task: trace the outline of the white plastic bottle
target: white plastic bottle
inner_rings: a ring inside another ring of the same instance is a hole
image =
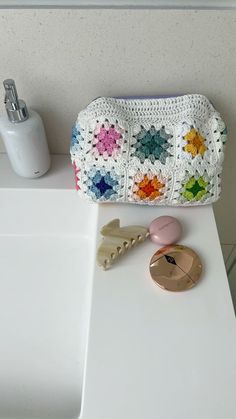
[[[18,175],[28,178],[36,178],[41,176],[49,170],[50,166],[50,156],[44,128],[42,120],[38,113],[32,110],[28,110],[25,102],[19,99],[18,98],[17,92],[14,80],[8,79],[3,82],[6,93],[5,100],[7,115],[0,117],[0,135],[2,138],[13,169]]]

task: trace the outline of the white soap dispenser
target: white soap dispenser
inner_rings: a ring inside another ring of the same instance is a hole
[[[18,175],[28,178],[36,178],[41,176],[49,170],[50,166],[50,156],[44,128],[42,120],[38,113],[32,110],[28,110],[24,101],[19,99],[18,98],[17,92],[14,80],[8,79],[3,82],[6,94],[5,101],[7,115],[0,117],[0,134],[2,138],[13,169]]]

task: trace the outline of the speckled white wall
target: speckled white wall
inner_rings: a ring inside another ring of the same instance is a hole
[[[214,11],[100,10],[0,10],[0,80],[11,77],[16,80],[20,96],[26,100],[29,105],[39,111],[44,120],[49,141],[51,153],[68,153],[71,126],[79,110],[96,97],[102,95],[122,95],[200,92],[208,96],[225,117],[229,128],[230,140],[226,154],[222,199],[215,206],[215,210],[222,243],[236,243],[236,203],[234,182],[236,177],[236,143],[233,136],[236,131],[236,84],[235,80],[236,68],[236,12],[228,11]],[[0,111],[4,112],[3,105],[3,90],[0,91],[1,102]],[[0,151],[4,151],[3,143],[0,143]]]

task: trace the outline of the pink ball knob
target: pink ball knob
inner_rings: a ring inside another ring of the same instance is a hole
[[[151,240],[155,243],[166,245],[172,244],[176,243],[180,239],[182,231],[182,228],[180,223],[176,218],[169,216],[160,216],[152,221],[149,227],[149,231]]]

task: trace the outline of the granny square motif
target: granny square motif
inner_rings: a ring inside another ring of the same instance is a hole
[[[174,97],[145,99],[97,98],[79,113],[76,123],[72,130],[71,149],[71,157],[75,173],[76,187],[79,193],[91,200],[99,202],[121,202],[154,205],[166,205],[185,206],[211,203],[219,199],[222,167],[224,155],[223,151],[227,136],[227,129],[220,115],[205,96],[195,94]]]

